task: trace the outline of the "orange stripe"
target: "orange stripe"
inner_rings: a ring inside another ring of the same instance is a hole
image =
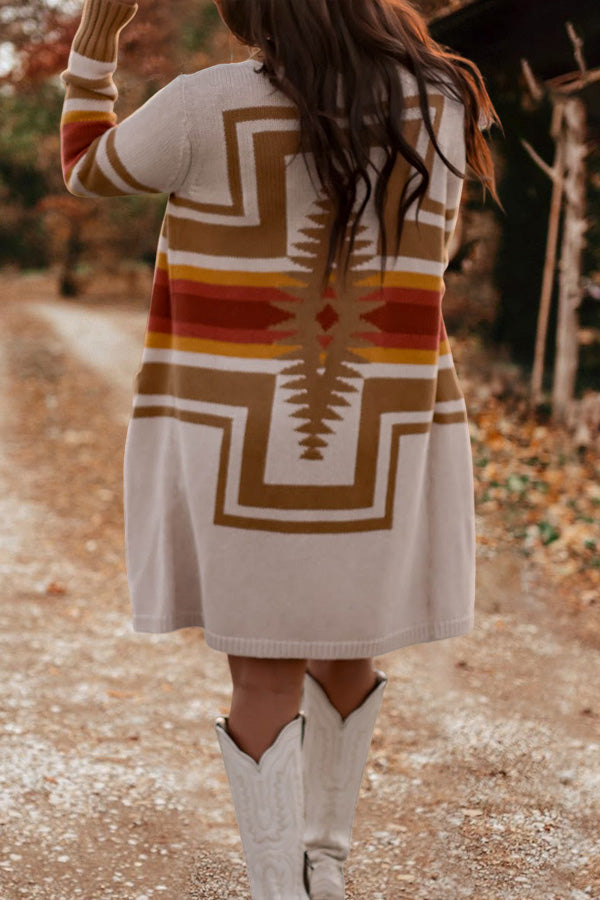
[[[170,349],[243,358],[256,358],[269,359],[281,356],[290,351],[301,349],[300,345],[245,344],[179,336],[150,331],[146,333],[144,346],[152,348]]]
[[[209,270],[187,265],[171,265],[168,269],[171,280],[178,279],[217,285],[260,287],[275,287],[302,286],[303,282],[284,273],[271,273]],[[160,268],[165,268],[164,264],[160,264]]]
[[[116,122],[117,117],[115,113],[111,111],[91,110],[73,110],[64,113],[61,118],[61,125],[82,121],[107,122],[111,123]]]
[[[157,254],[155,268],[169,272],[171,280],[180,279],[217,285],[269,287],[288,287],[303,286],[303,282],[287,273],[246,271],[216,270],[189,265],[169,265],[167,254],[163,250]]]
[[[420,364],[431,365],[436,363],[438,354],[436,350],[406,349],[397,348],[365,347],[349,347],[352,352],[361,356],[368,362],[373,362],[391,364]]]

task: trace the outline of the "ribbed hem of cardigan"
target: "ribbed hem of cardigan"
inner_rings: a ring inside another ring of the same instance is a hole
[[[381,655],[411,644],[430,642],[465,634],[474,628],[474,609],[470,614],[458,618],[422,623],[401,630],[385,637],[359,641],[303,641],[275,640],[267,638],[249,638],[219,635],[204,629],[205,643],[213,649],[237,655],[271,658],[337,659],[346,658],[359,658]],[[139,615],[132,618],[133,631],[139,633],[165,633],[188,627],[204,627],[196,612],[177,616],[157,617]]]
[[[88,58],[104,62],[113,62],[117,60],[118,42],[118,36],[123,27],[133,18],[139,7],[137,3],[133,4],[127,3],[120,0],[85,0],[79,27],[73,41],[72,48],[78,53]]]

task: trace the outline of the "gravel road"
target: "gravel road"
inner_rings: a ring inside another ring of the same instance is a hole
[[[201,629],[183,629],[163,636],[132,633],[122,533],[122,456],[134,374],[140,359],[146,312],[141,308],[60,301],[47,293],[46,282],[33,276],[5,291],[0,306],[0,740],[0,899],[5,900],[185,900],[250,898],[240,842],[213,724],[214,717],[229,710],[230,686],[226,656],[205,646]],[[349,900],[600,900],[600,649],[580,639],[572,621],[528,561],[514,553],[503,552],[478,559],[476,626],[469,635],[405,648],[375,659],[389,679],[362,788],[346,875]]]

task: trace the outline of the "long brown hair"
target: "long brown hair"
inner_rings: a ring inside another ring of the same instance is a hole
[[[296,104],[300,114],[301,138],[298,152],[312,151],[322,190],[330,197],[337,212],[331,231],[323,288],[327,286],[332,266],[346,248],[344,277],[354,242],[357,225],[371,194],[369,146],[374,141],[385,150],[385,160],[375,187],[375,204],[381,228],[382,278],[386,255],[384,204],[387,185],[399,153],[421,174],[420,183],[407,193],[415,172],[404,185],[398,210],[396,260],[406,211],[418,197],[417,216],[431,177],[423,159],[404,137],[401,124],[404,102],[398,62],[416,77],[423,120],[436,150],[454,175],[465,177],[445,156],[437,143],[430,117],[426,82],[445,86],[465,108],[464,128],[467,164],[482,183],[484,201],[486,187],[502,209],[496,188],[493,159],[479,124],[502,126],[477,65],[433,40],[423,17],[407,0],[216,0],[223,22],[240,41],[254,48],[263,73]],[[358,213],[353,214],[359,181],[365,183],[366,193]],[[338,107],[338,78],[341,73],[343,108]],[[349,127],[341,128],[336,118],[345,116]],[[351,217],[353,221],[350,242],[345,239]],[[374,124],[364,120],[374,116]]]

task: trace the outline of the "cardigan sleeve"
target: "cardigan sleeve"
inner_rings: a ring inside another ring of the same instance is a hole
[[[187,130],[183,90],[183,75],[177,76],[120,123],[113,109],[118,93],[113,77],[117,64],[119,33],[135,15],[139,5],[115,0],[85,0],[81,21],[70,50],[67,69],[59,75],[66,87],[60,124],[61,162],[64,181],[69,192],[77,196],[93,197],[172,192],[183,183],[191,162],[191,146]]]

